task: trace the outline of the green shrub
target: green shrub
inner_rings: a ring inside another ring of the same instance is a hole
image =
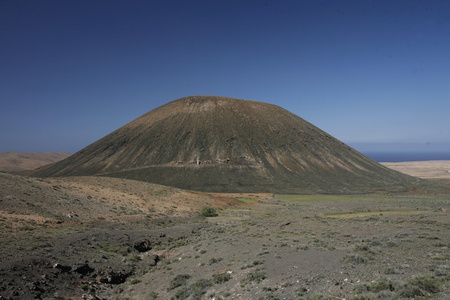
[[[190,278],[191,278],[191,276],[187,274],[179,274],[181,275],[177,275],[170,283],[168,288],[166,289],[169,291],[174,289],[180,286],[186,285],[187,280]]]
[[[186,287],[182,287],[184,288],[178,290],[171,299],[172,300],[183,300],[188,299],[188,298],[190,295],[190,293]]]
[[[353,264],[363,264],[367,262],[367,259],[364,257],[358,254],[354,254],[356,255],[347,255],[343,258],[344,262],[350,263]]]
[[[201,299],[202,295],[206,293],[207,289],[212,286],[212,281],[207,279],[199,279],[188,287],[184,286],[178,290],[176,292],[173,297],[170,298],[173,300],[179,300],[188,299],[197,300]],[[178,278],[178,282],[185,277],[181,277],[184,275],[180,275],[175,278],[179,277]],[[182,285],[186,284],[185,280]]]
[[[223,258],[211,258],[209,261],[209,265],[213,265],[212,264],[220,262],[222,259]]]
[[[352,289],[353,292],[357,294],[361,294],[369,292],[368,291],[368,286],[364,284],[359,284],[355,285]]]
[[[142,260],[140,256],[136,255],[135,255],[128,259],[130,262],[135,264]]]
[[[250,268],[257,265],[261,265],[265,263],[265,260],[255,260],[253,263],[249,264],[247,264],[241,267],[242,270],[249,268]]]
[[[202,295],[206,293],[207,289],[211,286],[212,286],[212,281],[207,279],[200,279],[196,281],[196,282],[189,286],[189,289],[192,294],[193,299],[200,299]]]
[[[157,299],[158,295],[156,292],[153,291],[149,293],[148,296],[148,300],[153,300]]]
[[[436,293],[440,291],[439,287],[438,282],[434,277],[426,275],[422,275],[424,276],[419,276],[415,277],[408,281],[409,284],[415,286],[419,287],[421,290],[432,293]]]
[[[375,293],[377,293],[381,291],[389,290],[390,291],[394,291],[395,289],[393,283],[383,278],[378,281],[374,282],[368,286],[368,291]]]
[[[137,279],[133,279],[129,282],[132,284],[137,284],[141,282],[141,280]]]
[[[207,217],[213,217],[218,216],[218,215],[215,208],[209,207],[203,207],[200,212],[202,216]]]
[[[247,286],[246,285],[254,282],[259,283],[266,278],[265,273],[262,271],[257,270],[254,272],[248,273],[246,277],[243,279],[242,279],[240,283],[241,287]]]
[[[423,294],[420,288],[419,287],[408,284],[406,284],[399,288],[398,295],[403,298],[413,298],[416,296],[423,296]]]
[[[213,275],[213,280],[215,284],[221,284],[225,282],[230,280],[231,279],[231,275],[228,273],[223,273],[219,274]]]
[[[394,274],[398,274],[398,271],[393,267],[386,267],[383,271],[383,273],[389,275]]]

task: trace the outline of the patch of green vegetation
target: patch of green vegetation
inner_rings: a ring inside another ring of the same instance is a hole
[[[377,211],[351,212],[328,213],[323,214],[327,217],[338,218],[349,218],[356,217],[375,216],[381,215],[398,214],[416,214],[421,213],[424,211],[410,210],[390,210],[386,211],[378,210]]]
[[[249,198],[239,197],[235,199],[237,199],[238,200],[245,203],[254,203],[258,202],[257,200]]]
[[[200,279],[196,281],[196,282],[189,286],[188,290],[189,290],[191,294],[193,299],[200,299],[202,295],[206,293],[207,289],[213,285],[212,281],[207,279]]]
[[[432,293],[436,293],[440,291],[439,284],[438,280],[435,277],[427,275],[421,275],[423,276],[419,276],[415,277],[408,281],[408,284],[419,287],[422,290]]]
[[[398,274],[399,272],[398,270],[393,267],[389,266],[391,267],[386,267],[383,271],[383,273],[387,275]]]
[[[213,285],[212,281],[207,279],[199,279],[188,287],[185,286],[186,282],[187,281],[183,281],[182,285],[183,287],[177,290],[173,297],[171,297],[171,299],[176,300],[189,299],[193,299],[197,300],[201,299],[202,295],[206,293],[207,289]],[[184,280],[185,276],[186,275],[179,275],[172,281],[173,283],[175,279],[177,279],[177,284],[181,283],[180,281]]]
[[[358,252],[369,253],[367,254],[372,254],[376,253],[367,245],[363,244],[357,244],[359,245],[355,245],[354,250]]]
[[[261,265],[265,263],[265,261],[263,260],[256,260],[254,261],[252,262],[254,263],[243,265],[245,266],[241,267],[242,270],[253,267],[257,265]]]
[[[176,292],[172,298],[171,296],[171,300],[182,300],[187,299],[190,295],[189,291],[188,291],[187,287],[183,287]]]
[[[243,287],[251,283],[259,283],[266,278],[266,276],[264,272],[260,270],[256,270],[255,272],[248,273],[246,277],[243,279],[242,279],[240,283],[241,287]]]
[[[191,276],[187,274],[179,274],[175,278],[174,277],[170,283],[168,288],[166,289],[169,291],[174,289],[178,287],[186,285],[187,280],[191,278]],[[178,297],[177,299],[179,299]]]
[[[222,296],[226,298],[232,295],[231,294],[231,293],[227,291],[226,291],[222,293]]]
[[[231,275],[228,273],[220,273],[222,274],[217,274],[213,275],[213,282],[216,284],[221,284],[225,282],[230,280],[231,279]]]
[[[162,196],[166,195],[168,193],[167,190],[163,189],[161,190],[155,191],[155,195]]]
[[[211,207],[203,207],[200,212],[201,215],[205,217],[214,217],[218,216],[218,215],[215,208]]]
[[[344,196],[338,195],[276,195],[276,198],[285,201],[342,201],[363,200],[368,200],[373,198],[365,197]],[[377,200],[379,200],[378,197]]]
[[[263,291],[270,292],[274,292],[278,290],[278,287],[274,287],[266,286],[268,287],[263,287]]]
[[[209,265],[213,265],[211,264],[217,263],[223,260],[221,259],[223,258],[211,258],[209,261]]]
[[[367,259],[364,257],[358,254],[354,254],[356,255],[347,255],[343,258],[344,262],[350,263],[353,264],[362,264],[367,262]]]
[[[133,284],[137,284],[143,281],[140,280],[138,279],[132,279],[130,282],[130,284],[135,285]]]
[[[432,276],[426,275],[421,275],[412,278],[405,283],[394,282],[385,278],[382,278],[368,285],[364,284],[357,285],[353,288],[353,292],[360,295],[353,299],[363,300],[368,299],[375,299],[381,293],[389,293],[392,297],[388,299],[397,299],[404,298],[411,299],[417,297],[427,296],[430,294],[436,293],[440,291],[439,281]]]
[[[381,291],[389,290],[390,291],[394,291],[395,289],[394,284],[390,281],[384,278],[381,279],[370,284],[367,288],[368,291],[375,293],[377,293]]]
[[[326,296],[321,294],[315,294],[317,295],[312,295],[312,296],[307,299],[309,300],[326,300],[330,299]]]
[[[98,244],[101,250],[109,254],[116,255],[120,255],[124,256],[128,255],[128,248],[124,246],[113,244],[110,243],[105,241],[102,241],[98,243]]]
[[[136,255],[133,256],[127,260],[135,264],[142,260],[140,256]]]
[[[359,296],[353,297],[352,300],[374,300],[375,298],[370,297],[372,296],[361,295]]]

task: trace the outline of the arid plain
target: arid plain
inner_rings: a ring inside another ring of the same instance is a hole
[[[3,299],[382,299],[449,299],[449,234],[450,184],[445,172],[449,162],[439,162],[407,163],[389,166],[417,176],[440,178],[431,180],[429,189],[395,193],[383,192],[348,196],[318,195],[238,194],[212,194],[188,191],[165,186],[125,179],[96,177],[32,178],[0,172],[1,243],[0,294]],[[205,217],[199,213],[203,207],[215,208],[219,216]],[[430,165],[436,174],[430,176]]]

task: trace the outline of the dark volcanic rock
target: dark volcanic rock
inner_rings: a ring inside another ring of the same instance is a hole
[[[330,193],[334,194],[372,192],[376,190],[402,191],[414,188],[420,180],[386,168],[370,159],[299,117],[280,107],[268,103],[212,96],[192,96],[176,100],[153,110],[115,131],[68,158],[49,167],[36,172],[34,176],[54,176],[97,175],[133,179],[200,191],[231,192],[318,193]]]
[[[95,269],[90,267],[87,263],[80,265],[75,268],[74,271],[79,274],[83,275],[87,275],[95,271]]]
[[[142,240],[144,241],[136,242],[133,247],[139,252],[146,252],[152,249],[152,245],[151,241],[147,240]]]
[[[99,280],[101,283],[116,284],[120,284],[125,282],[127,278],[131,275],[131,272],[121,271],[107,271],[103,276],[99,276]]]

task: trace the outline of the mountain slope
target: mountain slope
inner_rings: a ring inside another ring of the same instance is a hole
[[[420,180],[384,167],[324,132],[301,118],[278,106],[261,102],[213,96],[191,96],[176,100],[150,111],[66,159],[38,172],[34,176],[53,176],[96,175],[133,179],[201,191],[230,192],[322,193],[357,193],[378,190],[406,190],[414,187]]]

